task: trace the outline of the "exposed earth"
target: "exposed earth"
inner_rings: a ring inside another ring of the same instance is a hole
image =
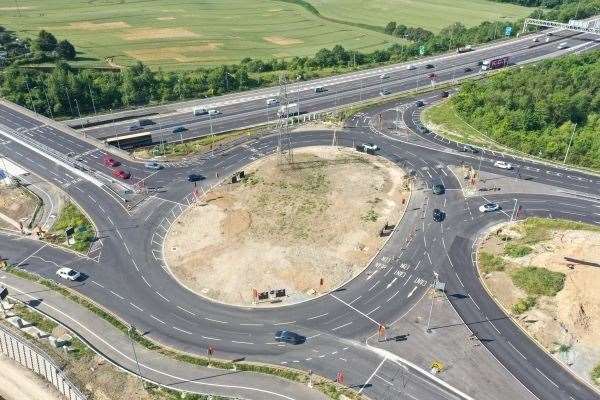
[[[395,224],[404,210],[402,200],[409,198],[403,171],[386,160],[347,149],[332,147],[312,147],[294,150],[293,163],[288,164],[275,155],[256,161],[245,169],[245,177],[241,183],[226,183],[214,190],[183,214],[173,225],[165,240],[164,251],[168,267],[182,284],[201,295],[222,302],[240,305],[251,305],[255,299],[253,289],[259,292],[285,288],[288,295],[282,299],[284,304],[311,298],[338,287],[361,272],[386,240],[378,234],[385,223]]]
[[[600,362],[600,293],[600,231],[561,229],[550,229],[545,233],[540,235],[540,229],[527,234],[520,224],[498,226],[484,241],[480,249],[480,273],[486,286],[495,298],[513,316],[515,321],[549,351],[569,366],[577,375],[590,382],[590,372],[594,366]],[[521,299],[528,298],[528,293],[515,285],[514,280],[511,276],[517,268],[533,266],[564,274],[564,287],[553,296],[538,295],[534,306],[520,314],[512,307]],[[545,239],[527,245],[533,250],[528,254],[520,257],[507,256],[505,248],[509,242],[531,242],[531,233]],[[486,252],[501,257],[505,262],[503,269],[486,273],[481,270],[481,252]],[[565,260],[566,256],[580,261]]]

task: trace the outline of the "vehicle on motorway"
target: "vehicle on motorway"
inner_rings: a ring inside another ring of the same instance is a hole
[[[148,161],[144,163],[144,167],[148,169],[157,170],[159,170],[163,168],[163,166],[159,163],[155,161]]]
[[[145,126],[154,125],[154,122],[152,120],[148,119],[139,119],[138,121],[138,125],[141,127]]]
[[[113,136],[105,139],[105,144],[112,145],[124,150],[128,150],[133,149],[139,147],[151,146],[153,144],[152,133],[145,131],[147,132],[141,132],[125,135],[117,136]]]
[[[303,344],[307,339],[303,336],[291,331],[280,330],[275,333],[274,338],[276,342],[282,342],[292,344]]]
[[[535,43],[539,42],[539,37],[535,37],[534,39],[533,37],[533,42]]]
[[[365,151],[371,150],[372,151],[376,151],[381,149],[375,144],[373,143],[363,143],[362,146]]]
[[[479,208],[479,211],[483,213],[492,212],[500,210],[500,206],[496,203],[487,203],[483,205],[482,204]]]
[[[436,67],[432,64],[426,64],[425,67],[427,69],[431,69]]]
[[[186,127],[182,126],[177,126],[179,127],[175,127],[172,131],[172,133],[180,133],[184,132],[188,130]]]
[[[379,96],[383,96],[391,94],[391,91],[389,89],[385,88],[381,90],[379,94],[381,95]]]
[[[429,129],[426,127],[420,124],[417,124],[415,127],[419,133],[429,133]]]
[[[386,79],[390,78],[388,77],[390,76],[386,73],[384,73],[379,76],[379,77],[381,80]]]
[[[131,175],[131,173],[127,171],[125,171],[121,169],[118,169],[114,170],[112,175],[116,178],[118,178],[124,180],[129,179]]]
[[[437,222],[442,222],[445,218],[445,213],[439,209],[437,209],[437,208],[433,210],[433,220]]]
[[[409,70],[415,70],[417,67],[414,65],[410,64],[406,66],[406,69]]]
[[[109,156],[104,156],[103,159],[103,163],[105,166],[112,167],[118,167],[120,164],[120,162]]]
[[[134,125],[129,126],[128,130],[131,132],[135,131],[143,129],[141,128],[143,127],[136,124]]]
[[[497,69],[504,67],[509,65],[509,58],[508,56],[505,56],[501,57],[492,59],[484,60],[481,65],[481,70],[483,71]]]
[[[434,73],[430,73],[428,76],[429,79],[434,79],[436,78],[436,74]]]
[[[442,98],[446,98],[449,97],[449,92],[447,91],[443,91],[440,93],[440,97]]]
[[[294,115],[298,114],[299,116],[299,108],[298,104],[294,103],[292,103],[287,105],[283,105],[278,109],[277,114],[280,117]]]
[[[465,73],[468,73],[473,71],[473,69],[469,67],[465,67],[464,70]]]
[[[190,182],[196,182],[205,179],[205,178],[203,175],[199,174],[190,174],[189,176],[188,174],[187,180]]]
[[[323,86],[318,86],[320,87],[316,87],[314,90],[315,93],[322,93],[327,91],[327,89]]]
[[[270,98],[266,100],[266,105],[269,106],[275,105],[279,104],[279,100],[275,98]]]
[[[473,51],[473,47],[471,45],[467,45],[467,46],[457,48],[457,53],[464,53],[468,52]]]
[[[513,169],[512,163],[511,165],[510,163],[503,161],[499,160],[494,163],[494,165],[495,167],[507,170],[509,170]]]
[[[432,193],[436,195],[440,195],[445,193],[445,188],[443,184],[441,183],[437,183],[439,184],[435,184],[432,189]]]
[[[472,146],[468,145],[462,145],[464,146],[460,147],[460,151],[465,152],[473,153],[474,154],[478,153],[478,150]]]
[[[422,100],[418,100],[415,102],[415,106],[417,107],[421,107],[424,106],[424,102]]]
[[[215,116],[220,114],[220,111],[216,109],[209,109],[208,111],[208,115],[211,116]]]
[[[81,277],[81,273],[77,271],[67,267],[61,267],[56,271],[56,275],[64,279],[72,281],[75,281]]]
[[[550,41],[550,37],[546,37],[545,40],[546,44],[547,43]]]
[[[204,115],[208,113],[208,110],[204,107],[195,107],[193,111],[193,115],[196,116]]]
[[[557,47],[557,49],[561,50],[564,49],[568,48],[568,46],[567,42],[564,42],[560,43]]]

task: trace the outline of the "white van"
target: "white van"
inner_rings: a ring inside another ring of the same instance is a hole
[[[208,110],[204,107],[196,107],[195,109],[194,107],[193,114],[195,116],[204,115],[208,113]]]
[[[413,70],[417,68],[415,67],[417,66],[410,64],[406,66],[407,71],[408,70]]]
[[[270,98],[266,100],[266,105],[268,106],[277,105],[279,102],[279,100],[275,98]]]
[[[558,48],[559,50],[568,48],[568,46],[567,42],[563,42],[561,43],[557,46],[557,50]]]
[[[220,111],[216,109],[209,109],[208,111],[208,115],[211,116],[215,116],[220,114]]]

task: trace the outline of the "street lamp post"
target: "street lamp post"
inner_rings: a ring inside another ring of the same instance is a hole
[[[566,152],[563,162],[564,165],[566,163],[570,148],[574,137],[577,125],[577,123],[576,123],[573,128],[572,134],[570,138],[570,139]]]
[[[514,198],[514,202],[513,211],[510,218],[510,222],[512,222],[516,215],[517,211],[517,207],[518,199]]]
[[[128,329],[128,337],[130,341],[138,371],[138,375],[142,384],[145,390],[145,388],[146,388],[142,373],[141,374],[141,369],[135,348],[134,342],[132,336],[132,332],[135,332],[135,326],[132,324]]]
[[[211,154],[214,158],[214,142],[215,140],[213,130],[212,117],[209,113],[210,135],[212,139],[211,148]]]
[[[439,274],[435,271],[433,271],[434,279],[432,286],[434,290],[432,297],[431,305],[428,317],[426,332],[431,333],[430,325],[435,297],[435,290],[437,290],[438,278]]]
[[[88,87],[92,104],[94,113],[94,115],[97,115],[94,99],[90,84],[89,85],[89,81],[88,83]]]
[[[79,105],[77,99],[75,98],[74,100],[78,114],[80,120],[81,128],[83,128],[83,122],[80,111]]]

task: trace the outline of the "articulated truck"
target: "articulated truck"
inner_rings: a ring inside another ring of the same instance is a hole
[[[286,117],[295,115],[299,115],[299,108],[298,104],[294,103],[291,103],[287,105],[282,105],[278,110],[277,115],[280,117]]]
[[[505,57],[501,57],[493,59],[486,60],[482,62],[481,69],[483,71],[495,69],[498,69],[509,65],[509,57],[507,56],[503,56]]]

